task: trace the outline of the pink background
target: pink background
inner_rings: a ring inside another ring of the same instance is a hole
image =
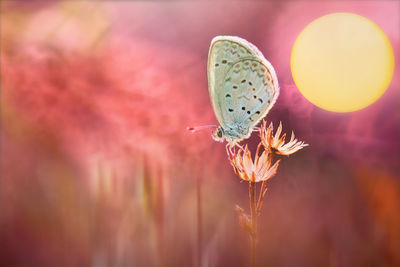
[[[235,176],[227,160],[223,144],[215,143],[207,130],[193,135],[185,130],[187,126],[216,123],[208,95],[206,68],[209,43],[215,35],[237,35],[255,44],[275,67],[281,87],[281,94],[266,120],[276,123],[282,121],[285,132],[293,130],[298,138],[311,145],[281,162],[277,175],[270,182],[259,223],[258,260],[259,266],[400,266],[400,183],[399,70],[398,66],[400,9],[398,1],[191,1],[144,2],[136,1],[73,1],[29,2],[3,1],[1,15],[1,50],[2,126],[0,198],[0,262],[5,266],[245,266],[249,261],[249,239],[240,229],[234,207],[236,203],[248,210],[248,187]],[[332,12],[352,12],[365,16],[378,24],[390,39],[395,55],[395,73],[390,87],[378,101],[364,110],[345,114],[332,113],[315,107],[300,94],[293,82],[290,70],[290,54],[293,43],[300,31],[312,20]],[[255,133],[249,141],[253,148],[258,140]]]

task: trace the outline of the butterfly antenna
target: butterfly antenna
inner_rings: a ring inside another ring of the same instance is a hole
[[[187,131],[188,130],[191,132],[195,132],[205,129],[214,128],[218,128],[218,126],[214,125],[206,125],[204,126],[199,126],[191,127],[187,127]]]

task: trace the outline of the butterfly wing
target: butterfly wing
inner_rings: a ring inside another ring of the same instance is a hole
[[[268,112],[275,102],[279,94],[279,88],[277,78],[274,70],[271,64],[267,61],[256,47],[245,40],[237,37],[220,36],[213,39],[209,53],[208,69],[209,91],[215,113],[220,125],[224,128],[227,139],[237,141],[249,136],[253,128]]]
[[[225,95],[218,94],[219,100],[225,108],[221,111],[224,116],[227,134],[229,134],[240,139],[248,137],[254,127],[261,119],[265,117],[275,102],[279,93],[275,86],[273,76],[271,72],[260,59],[256,58],[246,59],[236,62],[228,72],[225,77],[225,86],[223,87]]]
[[[217,36],[212,40],[209,51],[208,58],[208,78],[209,92],[214,111],[218,121],[222,127],[226,126],[224,122],[226,121],[225,114],[223,114],[224,102],[221,102],[218,96],[222,94],[223,88],[225,83],[224,78],[231,67],[238,61],[244,58],[252,58],[256,56],[256,53],[247,45],[243,44],[248,42],[238,37],[224,36]]]

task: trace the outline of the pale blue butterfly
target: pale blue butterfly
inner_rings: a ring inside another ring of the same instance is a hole
[[[279,94],[279,87],[277,77],[274,69],[255,46],[242,38],[230,36],[217,36],[212,40],[209,51],[208,58],[208,80],[209,92],[213,108],[218,121],[220,125],[212,134],[213,139],[220,142],[225,140],[229,143],[237,143],[242,140],[248,138],[259,121],[265,117],[276,101]],[[205,127],[197,127],[190,130],[196,130]]]

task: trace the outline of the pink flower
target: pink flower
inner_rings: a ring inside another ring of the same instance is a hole
[[[309,145],[305,143],[296,139],[294,134],[292,130],[291,138],[289,142],[285,144],[286,132],[281,137],[282,126],[281,122],[274,136],[273,133],[273,125],[271,122],[267,129],[266,125],[266,121],[263,121],[262,128],[261,126],[260,132],[261,142],[265,148],[267,150],[276,154],[281,155],[290,155]]]
[[[258,182],[265,181],[271,178],[276,174],[279,164],[280,160],[276,161],[272,166],[272,156],[268,150],[264,150],[259,157],[259,153],[262,143],[259,143],[256,153],[254,161],[252,159],[251,153],[246,145],[244,148],[240,147],[235,147],[238,149],[230,148],[228,150],[229,160],[237,176],[243,180],[251,182]]]

